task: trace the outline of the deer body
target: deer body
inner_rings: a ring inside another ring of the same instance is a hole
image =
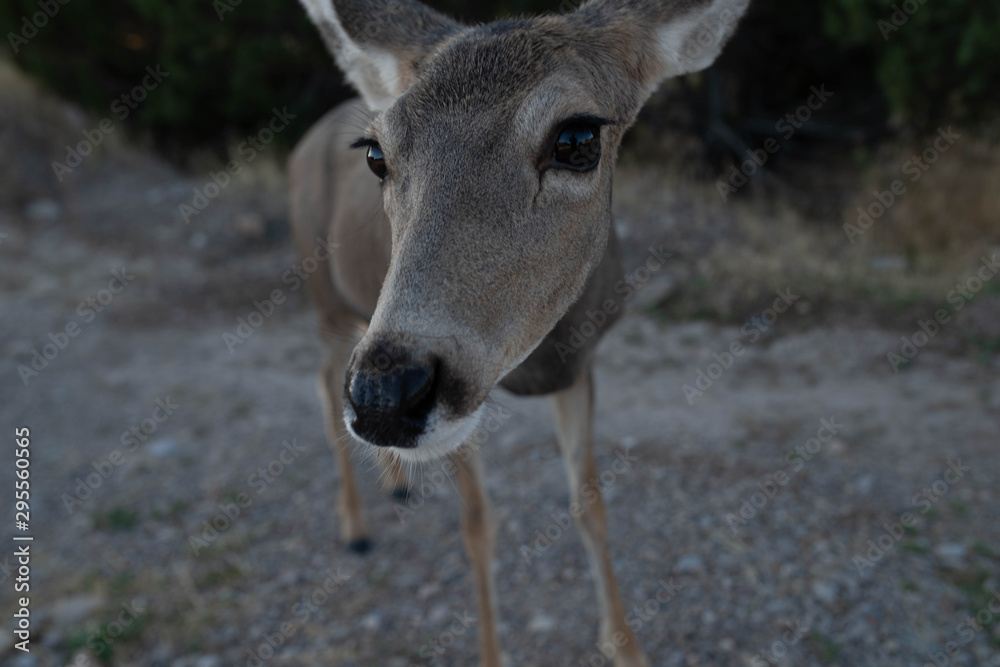
[[[304,137],[290,159],[291,222],[298,250],[307,258],[320,238],[333,243],[329,265],[308,275],[308,288],[319,313],[324,356],[320,384],[328,435],[341,463],[339,509],[342,537],[358,552],[370,545],[350,464],[349,438],[376,453],[398,490],[406,487],[401,465],[448,457],[454,463],[465,510],[463,532],[477,583],[482,665],[501,665],[491,564],[495,533],[482,481],[480,453],[465,444],[478,423],[486,396],[497,385],[518,394],[552,394],[560,449],[564,455],[576,521],[588,553],[599,600],[602,641],[620,647],[613,660],[617,667],[649,665],[628,625],[607,551],[605,507],[599,497],[579,498],[597,475],[592,450],[593,397],[590,362],[601,333],[618,317],[621,305],[613,288],[621,274],[611,216],[611,181],[619,140],[661,78],[705,68],[715,58],[745,7],[746,0],[596,0],[567,15],[463,27],[411,0],[301,0],[335,58],[364,99],[331,111]],[[598,310],[608,318],[581,342],[570,335]]]

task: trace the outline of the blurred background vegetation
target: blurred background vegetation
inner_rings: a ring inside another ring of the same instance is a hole
[[[1000,242],[1000,3],[993,0],[752,0],[748,15],[716,64],[705,72],[666,82],[647,104],[625,142],[624,159],[639,171],[649,164],[672,180],[669,187],[703,188],[706,200],[756,202],[764,208],[754,214],[766,226],[787,208],[813,229],[831,232],[844,242],[841,226],[857,220],[857,209],[899,177],[902,164],[925,149],[939,128],[953,126],[964,138],[932,176],[911,187],[905,199],[879,222],[879,232],[859,239],[869,255],[896,254],[910,273],[929,269],[924,259],[970,247]],[[171,77],[144,100],[121,127],[134,143],[151,147],[181,169],[202,173],[227,162],[242,139],[262,127],[277,106],[298,115],[256,170],[280,174],[286,152],[323,113],[356,93],[348,88],[296,0],[106,0],[98,7],[86,0],[69,0],[28,43],[11,49],[15,65],[64,100],[80,106],[94,118],[113,117],[110,104],[144,79],[146,67],[159,65]],[[503,17],[572,10],[580,0],[426,0],[436,8],[471,24]],[[720,185],[771,137],[782,146],[745,185],[719,200]],[[0,6],[0,26],[9,41],[44,4],[60,0],[5,0]],[[803,107],[815,86],[834,94],[789,136],[775,124]]]
[[[810,86],[824,84],[836,94],[829,109],[794,138],[793,153],[875,141],[892,131],[928,129],[945,116],[952,122],[981,122],[996,114],[1000,73],[1000,3],[984,0],[819,0],[754,0],[744,24],[718,64],[705,76],[691,77],[659,98],[643,120],[657,129],[673,126],[695,131],[715,161],[773,135],[773,123],[805,101]],[[74,0],[59,6],[60,18],[52,21],[14,57],[17,64],[64,97],[99,115],[107,113],[110,102],[141,80],[145,66],[159,64],[171,74],[171,84],[142,103],[130,128],[149,132],[161,149],[179,155],[192,146],[223,146],[237,136],[255,130],[278,102],[302,114],[302,121],[280,140],[293,143],[316,117],[353,93],[345,87],[305,14],[293,0],[103,0],[98,11],[87,0]],[[572,8],[567,0],[560,5],[552,0],[429,0],[429,4],[467,22],[483,22],[497,17]],[[6,0],[0,6],[0,26],[17,32],[23,17],[39,11],[38,0]]]

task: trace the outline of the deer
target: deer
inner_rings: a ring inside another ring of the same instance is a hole
[[[307,290],[317,312],[323,360],[318,381],[327,436],[338,459],[340,482],[337,503],[341,539],[361,554],[371,547],[351,462],[353,447],[373,454],[397,493],[406,493],[406,467],[444,459],[452,464],[463,509],[462,530],[478,599],[480,663],[486,667],[502,665],[492,564],[497,528],[484,487],[484,453],[466,443],[484,414],[487,396],[498,386],[517,396],[551,396],[559,448],[564,459],[575,523],[584,543],[599,602],[599,642],[613,642],[615,667],[648,667],[649,661],[629,627],[608,550],[606,508],[599,494],[583,499],[580,491],[597,476],[593,445],[593,356],[603,332],[619,318],[621,296],[611,288],[621,276],[619,245],[612,223],[612,178],[622,137],[662,80],[706,69],[719,56],[750,0],[591,0],[565,13],[465,26],[413,0],[300,0],[340,69],[360,95],[323,116],[296,145],[288,161],[290,224],[298,253],[309,257],[317,239],[333,239],[327,266],[308,275]],[[597,333],[566,352],[570,332],[598,308],[610,313]]]

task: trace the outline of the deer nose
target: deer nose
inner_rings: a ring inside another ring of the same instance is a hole
[[[428,416],[435,403],[435,380],[437,375],[434,363],[399,366],[384,370],[370,369],[355,372],[350,378],[347,394],[355,416],[351,424],[355,433],[370,443],[380,446],[411,448],[416,446],[416,441],[425,429]]]

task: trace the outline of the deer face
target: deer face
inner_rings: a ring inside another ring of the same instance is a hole
[[[406,460],[424,460],[444,455],[461,445],[475,429],[484,399],[497,382],[530,354],[581,294],[589,276],[603,256],[610,231],[612,173],[620,139],[655,83],[667,73],[685,71],[679,57],[664,57],[663,40],[676,51],[690,38],[673,23],[666,33],[634,16],[639,10],[590,5],[569,16],[492,24],[470,31],[410,3],[400,4],[384,33],[391,37],[407,22],[424,30],[421,37],[400,40],[400,47],[364,43],[370,31],[351,10],[325,11],[318,0],[307,4],[342,64],[379,114],[356,146],[382,185],[384,207],[391,224],[393,254],[368,331],[352,355],[345,378],[345,421],[354,436],[372,445],[393,447]],[[695,23],[689,9],[680,26]]]

